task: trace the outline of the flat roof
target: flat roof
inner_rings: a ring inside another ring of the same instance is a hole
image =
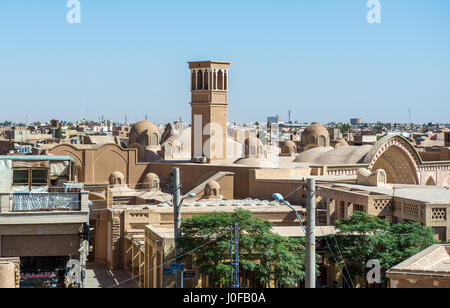
[[[67,156],[47,155],[0,155],[0,160],[11,160],[32,161],[73,161],[72,157],[68,155]]]
[[[272,232],[284,237],[304,237],[306,236],[304,230],[300,226],[276,226],[272,228]],[[321,236],[326,236],[334,234],[336,234],[336,230],[334,226],[316,226],[315,232],[316,236],[320,237]]]
[[[416,185],[394,184],[387,184],[383,186],[376,187],[346,183],[340,183],[332,186],[333,187],[346,187],[351,189],[355,189],[398,197],[406,199],[416,200],[421,201],[425,203],[438,204],[450,204],[450,188],[441,186],[422,186]]]

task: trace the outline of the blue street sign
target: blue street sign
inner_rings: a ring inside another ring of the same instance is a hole
[[[166,269],[168,268],[164,269],[163,270],[163,275],[170,276],[170,275],[174,275],[174,271],[171,269]]]
[[[173,271],[180,271],[180,272],[184,271],[184,264],[171,264],[170,267]]]

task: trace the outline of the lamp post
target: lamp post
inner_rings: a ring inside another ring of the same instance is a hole
[[[316,288],[316,270],[315,231],[315,179],[308,179],[307,184],[307,199],[307,219],[308,223],[305,230],[302,221],[298,212],[294,207],[292,207],[288,201],[286,201],[282,195],[278,193],[274,193],[272,196],[279,202],[289,207],[296,215],[299,222],[305,233],[306,237],[306,277],[305,282],[306,288]]]

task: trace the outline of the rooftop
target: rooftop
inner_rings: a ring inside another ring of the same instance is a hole
[[[426,274],[440,276],[450,276],[450,245],[434,245],[394,267],[388,271],[388,274]]]
[[[377,187],[360,185],[344,183],[340,183],[339,185],[333,185],[332,188],[341,187],[358,190],[393,196],[408,199],[421,201],[425,203],[438,204],[450,204],[450,187],[434,186],[404,185],[405,184],[388,184],[383,186]]]

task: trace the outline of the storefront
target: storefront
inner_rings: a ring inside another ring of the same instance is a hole
[[[70,257],[62,256],[64,257],[22,257],[21,260],[20,284],[21,288],[65,288],[65,282],[66,268]]]

